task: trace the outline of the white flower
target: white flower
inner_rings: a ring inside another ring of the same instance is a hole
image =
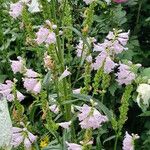
[[[94,0],[83,0],[87,5],[92,3]]]
[[[71,74],[70,70],[69,72],[67,66],[65,70],[59,78],[59,81],[66,77],[70,75]]]
[[[79,89],[74,89],[73,92],[73,94],[80,94],[81,90],[81,88],[77,88]]]
[[[29,8],[28,7],[29,12],[33,13],[40,12],[40,10],[38,0],[32,0],[31,4],[28,4],[28,6]]]
[[[136,100],[140,108],[141,107],[142,108],[143,107],[147,109],[149,107],[150,99],[150,85],[148,84],[140,84],[137,89],[138,95]]]
[[[71,125],[71,121],[67,122],[63,122],[58,124],[60,126],[65,129],[69,129],[70,125]]]

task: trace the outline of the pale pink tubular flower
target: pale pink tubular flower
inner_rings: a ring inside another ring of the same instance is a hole
[[[77,88],[79,89],[74,89],[73,92],[73,94],[80,94],[81,90],[81,88]]]
[[[65,129],[69,129],[70,125],[71,125],[71,121],[67,122],[58,123],[58,125]]]
[[[125,50],[127,49],[123,47],[119,42],[120,41],[115,40],[111,48],[110,46],[111,51],[112,50],[114,50],[115,54],[119,54],[120,53],[124,50]]]
[[[132,136],[127,133],[129,132],[126,132],[125,135],[123,142],[123,148],[121,149],[126,150],[134,150],[134,140],[138,139],[140,137],[136,134],[134,135],[133,133]]]
[[[46,44],[52,44],[56,43],[56,34],[54,32],[50,32],[46,40],[45,41]]]
[[[11,4],[10,5],[10,11],[9,12],[10,16],[11,16],[15,19],[19,17],[21,15],[23,8],[22,2],[21,4],[20,0],[19,2]]]
[[[125,84],[126,85],[131,84],[131,83],[135,78],[136,77],[134,73],[130,71],[130,67],[124,64],[120,64],[119,69],[118,67],[119,70],[117,74],[116,72],[117,79],[116,80],[120,85]]]
[[[67,146],[68,146],[68,150],[82,150],[82,146],[78,144],[72,143],[70,143],[66,142]]]
[[[49,29],[43,27],[42,26],[36,34],[37,38],[36,37],[36,42],[39,44],[41,44],[46,41],[49,34]]]
[[[33,78],[23,78],[24,83],[24,87],[25,87],[27,91],[32,91],[35,86],[38,82],[38,80]]]
[[[87,5],[92,3],[94,0],[83,0]]]
[[[25,86],[26,90],[35,94],[36,94],[40,93],[41,89],[41,81],[37,81],[39,80],[35,78],[23,78],[24,84],[24,88]]]
[[[12,81],[8,80],[5,81],[6,84],[1,84],[0,82],[0,92],[5,98],[6,96],[6,98],[9,102],[13,101],[15,97],[13,91],[12,92],[14,84]],[[17,91],[16,90],[17,94],[17,99],[20,101],[22,101],[25,97],[21,92]]]
[[[107,57],[105,61],[104,67],[104,71],[105,73],[109,73],[113,71],[113,70],[116,65],[117,64],[113,62],[110,58],[111,57]]]
[[[59,108],[56,104],[52,104],[54,105],[49,106],[49,109],[56,114],[60,113],[59,112]]]
[[[40,93],[41,89],[41,81],[39,81],[35,86],[32,91],[33,91],[34,94],[36,94]]]
[[[64,72],[63,72],[59,78],[59,81],[72,74],[71,73],[70,70],[69,72],[67,66]]]
[[[24,63],[22,62],[24,62],[22,58],[19,56],[16,58],[19,60],[10,60],[11,64],[11,67],[14,74],[16,74],[18,72],[22,73],[24,70]]]
[[[37,137],[35,136],[25,128],[23,128],[13,127],[12,130],[12,139],[11,144],[14,148],[18,147],[21,143],[24,143],[24,146],[26,150],[32,149],[31,148],[32,143],[34,143],[36,141]]]
[[[93,69],[96,70],[100,69],[102,66],[104,61],[107,56],[107,53],[104,51],[102,51],[95,59],[95,61],[92,65]]]
[[[25,97],[21,92],[17,91],[17,99],[20,101],[24,100]]]
[[[109,40],[113,40],[115,37],[114,32],[110,31],[109,31],[108,35],[105,37],[108,38]]]
[[[24,75],[29,78],[34,78],[39,77],[39,74],[31,69],[26,69],[26,73]]]
[[[54,32],[52,32],[48,29],[44,27],[41,27],[37,33],[36,34],[37,38],[34,40],[39,44],[43,44],[41,43],[50,44],[55,44],[56,42],[56,36]]]
[[[89,129],[91,128],[95,129],[101,127],[102,123],[106,122],[107,120],[108,122],[108,118],[100,113],[97,109],[87,106],[89,105],[84,104],[80,109],[79,107],[80,114],[79,112],[78,117],[80,122],[81,128],[85,129]]]
[[[113,0],[113,2],[119,3],[123,3],[129,1],[127,0]]]

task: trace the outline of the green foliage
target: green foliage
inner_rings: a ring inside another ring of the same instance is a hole
[[[124,4],[119,4],[112,2],[108,6],[105,1],[93,1],[90,5],[86,5],[82,0],[62,0],[61,3],[57,0],[39,0],[41,12],[31,14],[25,4],[23,9],[22,14],[19,18],[15,19],[11,18],[8,12],[10,6],[9,2],[17,2],[17,0],[0,0],[0,7],[1,11],[0,16],[0,82],[3,83],[8,79],[13,80],[14,77],[18,79],[18,83],[14,89],[15,99],[9,106],[14,126],[19,126],[20,121],[26,122],[31,121],[30,128],[39,138],[33,146],[33,149],[55,150],[53,149],[63,150],[67,149],[66,141],[80,144],[83,140],[83,149],[95,150],[106,149],[111,149],[114,144],[114,139],[116,139],[116,149],[119,150],[122,146],[122,141],[125,131],[129,131],[129,133],[138,133],[141,139],[136,142],[136,149],[149,150],[150,140],[150,124],[149,120],[150,112],[149,108],[143,114],[135,102],[137,95],[136,89],[139,84],[143,83],[147,83],[150,78],[149,58],[150,54],[149,48],[150,42],[149,30],[150,20],[150,5],[148,0],[130,0]],[[130,30],[130,38],[127,47],[129,49],[114,57],[116,62],[121,62],[128,64],[128,60],[132,61],[131,70],[136,73],[136,80],[129,85],[120,85],[115,81],[116,77],[117,67],[109,74],[104,73],[103,66],[97,71],[91,69],[91,63],[86,62],[85,58],[77,58],[75,50],[79,39],[83,40],[83,45],[88,48],[88,54],[93,54],[93,62],[97,53],[92,53],[93,45],[87,42],[87,37],[93,37],[97,40],[95,43],[104,41],[104,38],[108,32],[113,30],[113,28],[125,31]],[[18,73],[14,75],[11,69],[9,60],[15,60],[17,56],[23,56],[26,60],[27,68],[32,68],[36,71],[41,74],[42,82],[42,91],[38,96],[25,91],[21,79],[25,77]],[[79,125],[78,114],[76,107],[85,104],[91,105],[91,99],[98,104],[94,106],[97,110],[106,115],[109,121],[98,129],[94,130],[82,130]],[[49,19],[52,24],[56,24],[58,28],[54,30],[56,37],[56,43],[48,46],[42,45],[38,45],[35,41],[37,31],[40,25],[49,28],[44,22]],[[50,56],[53,67],[48,70],[44,66],[43,58],[45,51]],[[44,135],[48,135],[50,139],[49,143],[43,148],[40,147],[40,140]],[[17,101],[16,89],[20,89],[26,96],[25,100],[21,102]],[[57,123],[69,121],[72,121],[71,127],[68,130],[60,128]],[[59,78],[67,66],[72,74],[59,82]],[[48,107],[53,104],[57,104],[60,111],[56,116]],[[81,94],[73,94],[71,91],[82,86]],[[92,146],[84,144],[93,139],[94,143]],[[140,63],[144,66],[139,69],[133,64]],[[23,144],[18,149],[23,150]],[[64,33],[59,33],[60,29]]]

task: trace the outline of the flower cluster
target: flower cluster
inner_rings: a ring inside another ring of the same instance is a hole
[[[54,44],[56,41],[56,37],[55,33],[44,27],[40,27],[39,31],[36,33],[37,39],[36,37],[36,42],[39,44],[45,43],[46,44]]]
[[[36,94],[40,93],[41,89],[41,82],[39,78],[40,78],[40,75],[36,72],[31,69],[28,69],[26,68],[24,60],[20,57],[16,57],[19,59],[17,60],[10,60],[11,64],[12,72],[13,70],[14,74],[18,72],[23,74],[24,78],[23,77],[24,84],[24,88],[25,86],[26,90],[31,92],[32,93]]]
[[[9,14],[15,19],[19,17],[21,15],[23,8],[23,6],[21,2],[20,1],[15,3],[14,3],[10,5],[10,10]]]
[[[87,106],[89,105],[84,104],[82,107],[78,107],[78,109],[80,112],[78,115],[79,120],[80,122],[81,128],[86,129],[92,128],[95,129],[101,127],[101,124],[109,120],[108,119],[108,118],[100,113],[98,110],[92,107]]]
[[[139,136],[135,134],[136,135],[132,134],[132,136],[127,133],[129,132],[126,132],[125,135],[123,142],[123,150],[134,150],[134,140],[138,139],[139,137]]]
[[[39,75],[39,74],[31,69],[27,69],[25,74],[25,78],[23,78],[24,84],[24,88],[25,86],[26,90],[31,92],[32,93],[36,94],[40,93],[41,89],[41,81],[38,79]]]
[[[39,6],[39,4],[37,0],[32,0],[31,4],[30,1],[31,0],[21,0],[15,3],[10,4],[10,11],[9,12],[10,16],[11,16],[15,19],[22,15],[22,12],[25,4],[26,5],[28,6],[28,10],[32,13],[39,12],[40,11]]]
[[[115,64],[112,59],[114,58],[114,56],[120,53],[124,50],[127,50],[127,48],[123,47],[126,45],[129,38],[129,31],[124,33],[121,33],[121,30],[117,31],[115,29],[112,33],[111,30],[108,35],[107,34],[106,38],[102,44],[99,43],[94,45],[94,50],[92,51],[100,52],[98,56],[95,59],[95,63],[93,63],[93,66],[94,70],[98,70],[100,68],[104,65],[105,70],[103,70],[107,73],[110,73],[115,66]]]
[[[11,67],[14,74],[18,73],[16,72],[23,73],[24,69],[25,69],[24,66],[24,60],[19,56],[16,58],[19,60],[10,60],[11,64]]]
[[[10,80],[6,80],[5,83],[6,84],[1,84],[0,82],[0,93],[10,102],[14,100],[15,98],[19,100],[20,101],[22,101],[25,97],[22,93],[17,90],[16,89],[16,93],[15,94],[13,90],[15,86],[15,83]]]
[[[126,85],[131,83],[134,78],[135,80],[135,74],[132,72],[131,71],[130,67],[124,64],[118,64],[114,62],[115,56],[123,51],[129,49],[125,47],[128,41],[129,37],[129,31],[127,32],[122,32],[122,30],[116,31],[115,28],[113,32],[110,31],[103,43],[99,44],[101,43],[94,44],[94,50],[92,51],[101,52],[97,55],[99,56],[96,56],[95,61],[92,65],[92,68],[95,70],[99,70],[102,66],[104,70],[104,73],[108,73],[108,74],[115,70],[113,69],[117,66],[119,71],[116,73],[117,81],[120,85],[125,84],[127,84]]]
[[[135,78],[135,74],[134,73],[130,71],[130,67],[124,64],[120,64],[119,68],[117,69],[120,70],[116,73],[117,79],[116,78],[117,82],[121,85],[124,84],[129,85],[127,84],[131,84],[132,80],[136,79]]]
[[[26,127],[22,128],[14,127],[12,129],[12,139],[11,144],[14,148],[18,147],[21,143],[24,143],[24,146],[26,150],[30,150],[31,148],[32,143],[34,143],[36,141],[37,137],[32,134],[32,133],[28,131]],[[24,126],[23,122],[22,125]]]

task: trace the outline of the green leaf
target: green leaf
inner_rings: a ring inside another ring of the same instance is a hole
[[[143,76],[148,76],[146,77],[150,78],[150,67],[145,69],[144,69],[142,73],[140,74]]]
[[[147,111],[139,115],[141,117],[149,117],[150,115],[150,111]]]
[[[111,136],[108,138],[104,140],[103,145],[104,143],[116,138],[116,135],[112,135],[114,136]]]

